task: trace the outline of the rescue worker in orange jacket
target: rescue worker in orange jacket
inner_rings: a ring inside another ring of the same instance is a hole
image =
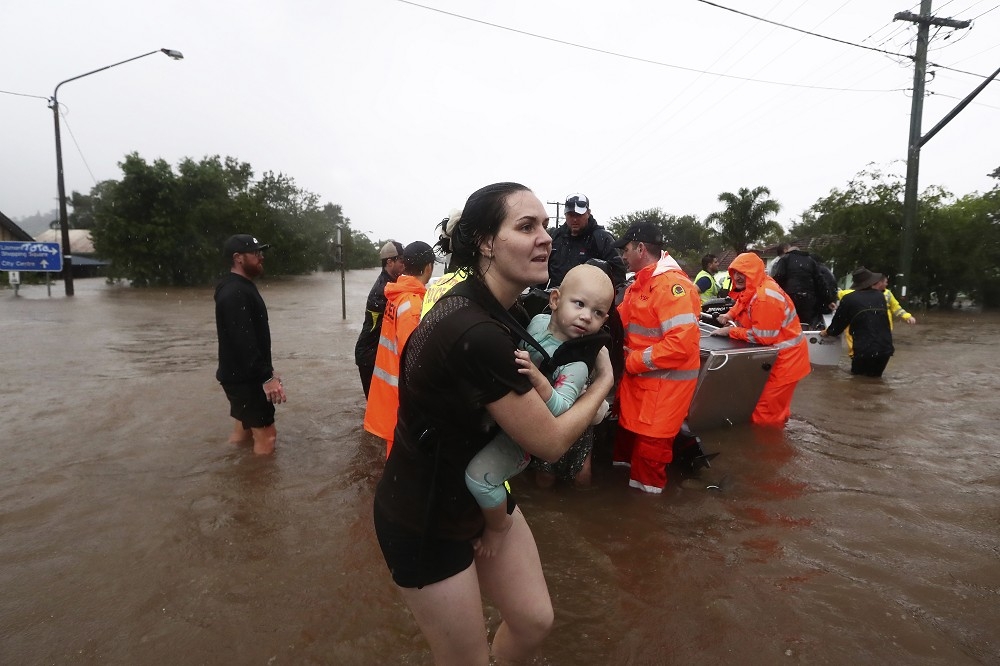
[[[383,318],[376,359],[364,420],[364,429],[376,436],[386,440],[386,456],[392,448],[399,404],[398,392],[400,359],[406,342],[418,324],[426,285],[431,276],[435,259],[433,248],[425,242],[417,241],[406,246],[403,252],[404,273],[394,282],[388,283],[385,288],[387,303]]]
[[[612,455],[614,464],[630,466],[630,486],[652,494],[661,493],[667,482],[666,465],[672,461],[673,442],[685,419],[696,388],[700,365],[699,292],[674,259],[662,249],[663,237],[658,225],[642,221],[631,226],[616,244],[628,268],[635,273],[634,281],[628,286],[618,310],[625,333],[624,344],[625,365],[616,400],[619,421]]]
[[[755,253],[747,252],[737,256],[729,267],[733,288],[729,296],[736,299],[736,304],[726,313],[717,318],[724,325],[711,334],[776,347],[779,351],[751,418],[752,424],[779,427],[784,427],[790,415],[790,406],[796,384],[811,371],[807,345],[793,301],[767,273],[762,259]]]

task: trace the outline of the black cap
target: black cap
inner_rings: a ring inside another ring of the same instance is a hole
[[[623,248],[630,242],[638,242],[662,245],[664,241],[662,232],[659,226],[651,222],[643,221],[631,225],[619,241],[615,242],[614,247],[619,249]]]
[[[415,241],[406,246],[402,254],[404,265],[407,270],[414,270],[421,269],[436,260],[436,256],[432,247],[424,241]]]
[[[226,240],[223,249],[224,256],[228,258],[237,253],[251,253],[269,248],[270,244],[262,244],[254,237],[248,234],[238,234],[232,236]]]

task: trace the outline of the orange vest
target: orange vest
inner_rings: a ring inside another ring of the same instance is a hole
[[[765,271],[763,261],[755,253],[744,253],[736,257],[729,268],[730,272],[739,271],[747,277],[746,287],[743,292],[731,292],[730,296],[738,299],[736,304],[728,313],[737,325],[729,331],[729,338],[776,347],[779,351],[767,383],[772,386],[781,386],[799,381],[811,371],[807,345],[794,304],[789,297]]]
[[[646,267],[637,272],[634,282],[628,287],[619,310],[624,330],[625,372],[620,383],[617,397],[620,425],[631,432],[651,437],[666,438],[675,436],[686,417],[697,383],[700,365],[700,330],[698,324],[701,309],[699,291],[668,253],[663,253],[657,264]]]
[[[393,441],[399,401],[398,393],[400,360],[404,345],[419,323],[421,306],[426,287],[418,278],[402,274],[395,283],[386,284],[385,293],[387,300],[376,357],[376,361],[368,398],[364,421],[365,430],[389,442]]]

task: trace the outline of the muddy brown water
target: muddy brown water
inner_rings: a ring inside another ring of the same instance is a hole
[[[290,402],[277,408],[278,451],[271,459],[228,445],[228,405],[214,378],[216,347],[211,289],[140,290],[79,279],[72,300],[34,285],[0,292],[0,324],[4,346],[0,389],[0,664],[429,664],[426,645],[385,570],[371,527],[371,501],[385,449],[361,429],[364,402],[352,355],[365,297],[378,271],[355,271],[347,275],[347,320],[342,319],[339,274],[260,281],[270,314],[276,367],[283,374]],[[660,498],[627,490],[624,475],[598,456],[594,488],[539,490],[520,477],[514,489],[538,542],[556,613],[556,626],[534,664],[1000,664],[1000,451],[995,434],[1000,411],[996,313],[918,314],[919,325],[896,327],[897,352],[881,381],[852,378],[842,367],[817,369],[797,388],[791,424],[783,434],[764,434],[747,426],[702,433],[706,450],[722,452],[702,480],[721,482],[721,492],[676,481]],[[495,631],[499,615],[487,605],[487,625]]]

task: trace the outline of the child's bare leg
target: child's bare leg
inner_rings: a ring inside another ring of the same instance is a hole
[[[489,558],[495,556],[502,547],[503,542],[513,523],[512,519],[507,513],[507,504],[504,502],[494,507],[482,509],[486,524],[483,534],[474,544],[474,549],[477,557],[484,557]]]

